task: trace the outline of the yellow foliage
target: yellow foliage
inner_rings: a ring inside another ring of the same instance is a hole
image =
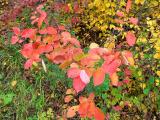
[[[145,0],[135,0],[135,3],[138,4],[144,4]]]
[[[160,71],[157,71],[157,74],[160,78]]]

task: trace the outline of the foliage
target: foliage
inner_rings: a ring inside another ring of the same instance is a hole
[[[124,119],[142,119],[147,118],[152,119],[159,119],[160,104],[159,103],[160,98],[159,94],[160,80],[159,78],[160,74],[159,68],[160,62],[159,52],[160,54],[159,43],[160,32],[159,25],[159,7],[159,3],[155,0],[151,1],[145,0],[130,0],[112,1],[108,0],[104,1],[93,0],[83,1],[84,0],[75,2],[71,1],[63,2],[48,1],[46,5],[39,5],[34,12],[28,11],[27,16],[23,18],[25,24],[21,25],[21,19],[18,19],[19,27],[14,26],[12,29],[13,33],[11,37],[11,41],[4,41],[5,37],[1,39],[2,43],[0,45],[3,49],[0,53],[3,57],[0,59],[3,61],[0,75],[1,85],[0,105],[2,105],[2,115],[13,117],[6,106],[17,108],[16,117],[22,119],[47,119],[93,119],[100,120],[109,119],[113,120]],[[81,28],[92,32],[98,35],[96,43],[90,42],[91,43],[87,48],[83,48],[80,43],[79,38],[75,36],[77,31],[71,30],[77,22],[87,27]],[[103,48],[102,44],[97,44],[100,37],[106,41]],[[77,17],[79,21],[72,21],[72,17]],[[25,58],[24,70],[20,63],[24,63]],[[19,71],[15,74],[9,74],[14,72]],[[80,20],[79,15],[82,15]],[[6,47],[3,47],[5,43]],[[32,113],[31,109],[34,109]],[[10,43],[15,45],[10,45]]]

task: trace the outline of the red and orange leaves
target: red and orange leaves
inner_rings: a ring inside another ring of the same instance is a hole
[[[96,106],[93,100],[94,100],[94,95],[95,94],[91,93],[88,98],[82,97],[79,98],[79,102],[80,101],[78,113],[79,113],[80,117],[84,118],[88,117],[86,118],[95,118],[97,120],[105,120],[105,116],[103,112],[97,107]]]
[[[35,14],[39,13],[39,17],[36,17],[36,15],[34,15],[31,17],[32,21],[32,25],[33,24],[37,23],[38,28],[40,28],[41,27],[43,22],[45,21],[47,23],[46,19],[47,15],[45,11],[41,10],[43,7],[43,5],[39,5],[37,8],[35,13],[37,13]]]
[[[95,94],[91,93],[88,98],[80,96],[79,99],[79,103],[80,101],[79,105],[76,105],[68,108],[66,113],[66,117],[69,118],[71,118],[75,116],[77,112],[79,114],[81,118],[90,118],[90,119],[94,118],[96,120],[105,120],[105,116],[103,112],[97,107],[96,106],[94,102],[94,95]]]
[[[78,68],[72,68],[68,69],[67,73],[68,77],[73,79],[73,87],[76,91],[77,93],[83,90],[88,83],[90,82],[90,78],[86,71],[85,70],[81,70]]]

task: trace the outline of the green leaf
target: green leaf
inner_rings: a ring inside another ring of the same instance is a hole
[[[144,89],[143,92],[145,95],[148,95],[150,90],[150,88],[148,87]]]
[[[15,95],[14,93],[9,93],[5,95],[3,95],[3,98],[2,98],[5,105],[6,105],[12,102],[13,98]]]
[[[154,78],[152,75],[149,79],[149,84],[154,84],[155,79]]]

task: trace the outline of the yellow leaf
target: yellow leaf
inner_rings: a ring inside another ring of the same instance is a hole
[[[71,64],[71,61],[66,60],[66,61],[59,65],[59,66],[61,69],[65,69],[67,67]]]
[[[17,82],[16,80],[15,80],[11,82],[11,86],[13,87],[16,86]]]
[[[160,82],[160,80],[158,79],[155,80],[156,86],[159,86]]]
[[[160,77],[160,71],[158,71],[156,72],[159,77]]]
[[[97,48],[100,46],[96,43],[91,43],[89,47],[90,49]]]
[[[111,50],[111,49],[115,48],[115,39],[110,37],[110,39],[109,37],[110,41],[107,40],[104,45],[104,47]]]
[[[144,4],[145,0],[135,0],[135,3],[138,4]]]
[[[83,58],[87,56],[83,53],[79,53],[81,54],[75,55],[73,59],[76,61],[79,61]]]
[[[146,84],[144,83],[140,83],[140,87],[143,89],[147,88],[146,87]]]

